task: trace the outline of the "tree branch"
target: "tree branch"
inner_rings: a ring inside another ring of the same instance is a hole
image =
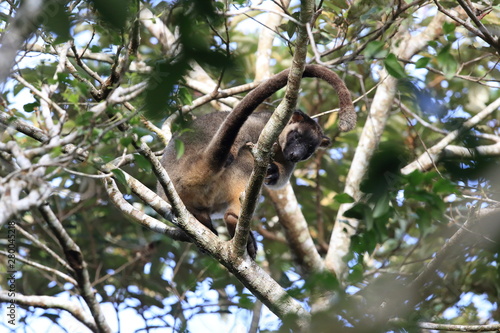
[[[43,175],[45,168],[44,164],[49,157],[43,157],[38,161],[38,165],[33,165],[26,155],[24,150],[14,141],[10,141],[5,144],[0,142],[0,151],[8,152],[15,162],[10,165],[14,170],[9,176],[0,178],[0,196],[2,200],[0,200],[0,226],[10,219],[13,215],[29,209],[38,206],[48,198],[52,192],[52,187],[43,179]],[[27,175],[22,175],[18,170],[30,170],[31,172]],[[26,195],[22,195],[25,190],[29,193]]]
[[[409,286],[410,289],[419,291],[425,295],[422,288],[431,284],[435,278],[436,273],[445,259],[449,257],[452,252],[457,250],[465,239],[471,235],[471,230],[481,222],[488,221],[498,221],[498,217],[500,216],[500,209],[496,208],[489,208],[481,209],[473,216],[469,218],[465,222],[442,247],[425,267],[423,271],[413,280]]]
[[[172,48],[176,45],[176,38],[170,31],[166,25],[147,8],[141,4],[140,19],[145,28],[158,40],[165,50],[170,50],[170,53],[175,53],[176,50]],[[197,63],[193,62],[191,64],[192,69],[185,78],[187,85],[206,94],[213,93],[217,86],[217,84]],[[234,97],[221,100],[222,103],[229,105],[234,105],[238,102]]]
[[[298,32],[296,42],[297,46],[295,50],[292,66],[290,69],[286,91],[284,98],[272,115],[270,119],[264,128],[260,136],[257,144],[253,149],[253,154],[255,159],[254,168],[248,185],[245,191],[245,197],[236,230],[235,235],[232,240],[234,244],[234,251],[239,255],[243,256],[245,252],[248,235],[250,231],[250,222],[255,210],[257,200],[268,166],[273,144],[277,139],[279,135],[290,119],[296,107],[302,74],[304,70],[307,52],[308,38],[307,32],[304,25],[312,20],[313,15],[314,5],[314,1],[307,0],[301,2],[300,19],[303,25],[298,26]]]
[[[478,124],[494,112],[500,108],[500,98],[498,98],[490,104],[484,109],[471,118],[464,122],[461,127],[451,132],[436,144],[421,155],[417,159],[406,166],[400,171],[404,174],[409,174],[415,170],[426,171],[430,169],[434,163],[438,161],[443,150],[453,141]]]
[[[490,45],[495,48],[498,54],[500,55],[500,45],[498,37],[493,37],[490,32],[482,23],[477,17],[470,7],[467,4],[464,0],[456,0],[464,10],[469,18],[473,21],[478,28],[481,33],[479,36],[481,38]]]
[[[24,258],[16,252],[16,260],[20,260],[19,261],[38,269],[55,275],[72,284],[76,286],[77,282],[72,278],[70,276],[50,267],[45,266],[31,260]],[[0,255],[7,257],[9,256],[9,253],[5,251],[0,250]]]
[[[284,188],[277,190],[268,190],[267,192],[271,198],[276,209],[279,220],[284,229],[286,238],[291,250],[294,254],[295,259],[302,269],[303,273],[319,272],[324,269],[324,262],[317,250],[309,231],[308,225],[298,203],[292,187],[289,182]]]
[[[380,140],[396,95],[398,79],[389,76],[384,68],[380,74],[381,82],[375,94],[366,123],[361,134],[358,145],[346,181],[345,192],[356,200],[361,197],[360,184],[368,169],[368,164]],[[359,222],[354,219],[349,219],[343,216],[346,211],[351,208],[353,204],[343,204],[339,208],[333,231],[330,239],[329,248],[325,260],[326,267],[336,273],[341,280],[347,275],[347,266],[343,259],[349,251],[350,243],[350,238],[356,231]],[[401,26],[394,41],[399,42],[392,45],[393,53],[404,59],[409,59],[420,50],[425,47],[429,41],[434,39],[442,34],[442,27],[445,16],[440,14],[435,16],[431,22],[423,32],[413,37],[406,27]]]
[[[58,240],[64,252],[68,262],[75,272],[75,278],[77,281],[77,285],[80,289],[82,298],[84,299],[90,310],[98,328],[99,332],[111,332],[111,330],[107,323],[103,313],[97,300],[91,285],[86,263],[79,247],[71,238],[62,225],[48,204],[46,204],[39,207],[39,210],[51,230]]]
[[[183,232],[179,232],[180,230],[169,226],[162,222],[150,216],[135,208],[124,199],[122,194],[119,190],[114,180],[110,178],[104,178],[103,181],[108,194],[111,200],[119,210],[141,225],[154,232],[166,235],[171,238],[177,240],[185,241],[189,240]],[[142,192],[148,188],[141,184],[142,189],[137,189],[133,192]],[[161,199],[158,195],[156,201],[161,200]],[[158,209],[157,205],[149,205],[153,206]],[[147,200],[146,203],[150,204]]]
[[[51,249],[32,235],[26,231],[17,224],[15,226],[16,230],[23,234],[24,238],[25,237],[32,242],[41,249],[50,255],[61,265],[68,271],[72,274],[74,274],[74,273],[73,269],[69,266],[67,262]],[[72,284],[76,285],[76,281],[73,280]]]
[[[42,11],[43,5],[43,1],[37,0],[27,0],[22,3],[16,14],[16,16],[9,21],[7,29],[2,35],[0,51],[0,59],[3,59],[0,63],[0,84],[3,84],[9,75],[14,64],[17,53],[23,44],[37,28],[37,19]]]
[[[272,311],[280,318],[290,318],[296,327],[306,327],[309,315],[305,309],[294,299],[273,279],[252,260],[247,256],[237,256],[232,249],[232,242],[223,242],[206,227],[196,220],[189,212],[184,205],[176,192],[174,187],[167,173],[158,159],[144,142],[137,143],[140,152],[151,162],[153,170],[173,208],[173,210],[177,218],[177,224],[192,240],[197,245],[216,259],[235,275],[238,280],[247,288]]]
[[[472,325],[459,325],[447,324],[435,323],[425,322],[421,322],[417,324],[419,328],[430,330],[452,331],[463,332],[483,332],[496,331],[500,331],[500,324],[494,324]]]
[[[68,300],[64,300],[60,297],[48,296],[27,296],[16,292],[15,300],[16,304],[29,307],[31,306],[46,309],[60,309],[68,312],[76,319],[86,326],[93,332],[100,332],[93,318],[87,315],[77,302]],[[10,302],[11,298],[8,294],[8,291],[0,291],[0,301],[5,302]]]

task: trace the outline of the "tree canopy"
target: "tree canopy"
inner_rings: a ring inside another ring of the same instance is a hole
[[[500,159],[500,6],[494,0],[406,0],[256,1],[10,0],[0,3],[0,261],[0,297],[3,328],[17,331],[140,332],[256,331],[357,332],[499,331],[500,257]],[[174,132],[189,131],[189,120],[207,112],[232,110],[244,96],[266,78],[291,67],[287,89],[280,90],[258,108],[275,112],[284,121],[270,124],[253,149],[256,161],[236,236],[232,241],[220,222],[217,237],[185,210],[158,159]],[[272,141],[297,107],[315,118],[332,140],[331,146],[298,165],[289,184],[278,190],[261,189]],[[322,79],[301,78],[305,64],[317,64],[333,70],[343,79],[352,96],[359,121],[355,129],[342,134],[337,127],[339,98]],[[259,242],[255,262],[244,253],[249,226]],[[158,181],[174,200],[165,201],[155,194]],[[187,234],[193,242],[178,241],[179,228]]]

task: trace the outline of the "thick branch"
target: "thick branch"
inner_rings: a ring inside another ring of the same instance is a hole
[[[384,68],[380,76],[382,81],[375,94],[369,113],[367,121],[364,127],[346,181],[345,192],[357,200],[361,197],[360,184],[368,169],[368,164],[380,140],[396,94],[398,79],[388,75]],[[356,231],[359,221],[352,219],[348,219],[343,216],[346,211],[351,208],[352,204],[342,204],[339,209],[330,241],[325,263],[328,268],[337,274],[338,278],[343,278],[346,273],[346,265],[343,259],[350,249],[350,238]],[[435,16],[431,22],[421,34],[412,37],[406,26],[401,26],[395,39],[398,43],[393,44],[392,49],[395,54],[404,59],[409,59],[420,50],[428,45],[427,43],[441,35],[444,15],[440,14]]]
[[[306,310],[295,300],[273,279],[252,260],[247,256],[236,256],[231,247],[231,242],[223,242],[207,228],[196,220],[189,212],[184,205],[176,192],[174,187],[167,173],[156,156],[152,152],[145,143],[140,143],[138,147],[145,157],[151,162],[153,170],[173,207],[177,220],[177,225],[191,238],[194,243],[202,248],[213,257],[215,258],[237,277],[248,289],[272,311],[280,318],[284,318],[292,316],[296,316],[299,318],[294,318],[295,322],[298,327],[303,327],[307,324],[303,323],[309,316]]]
[[[277,108],[264,128],[260,136],[257,144],[253,151],[255,159],[254,169],[251,176],[250,181],[245,191],[245,198],[240,217],[233,240],[234,242],[234,249],[238,255],[244,255],[245,247],[250,229],[250,220],[255,210],[256,204],[269,162],[272,146],[291,117],[296,107],[301,80],[305,65],[305,60],[307,53],[308,37],[304,26],[298,26],[298,31],[296,45],[292,66],[287,76],[287,89],[284,98]],[[304,25],[312,20],[313,15],[314,1],[307,0],[301,2],[300,20]],[[231,115],[240,116],[234,112],[225,120],[231,124]],[[243,122],[249,115],[245,115]]]

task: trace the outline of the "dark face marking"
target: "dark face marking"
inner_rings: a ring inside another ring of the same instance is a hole
[[[321,138],[312,131],[307,131],[291,130],[287,135],[286,144],[283,149],[284,157],[288,160],[295,163],[301,161],[308,159],[316,150],[321,142]]]
[[[324,137],[321,127],[312,119],[309,116],[298,110],[294,114],[286,128],[286,138],[284,143],[281,143],[284,156],[288,161],[295,163],[308,159],[319,147],[325,147],[331,142],[325,135]]]

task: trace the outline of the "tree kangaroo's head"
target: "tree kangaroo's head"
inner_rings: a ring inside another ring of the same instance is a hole
[[[316,121],[315,121],[306,114],[299,110],[296,110],[291,119],[281,134],[278,140],[286,160],[295,163],[308,159],[318,148],[325,148],[330,144],[331,140],[324,135],[323,131]]]

